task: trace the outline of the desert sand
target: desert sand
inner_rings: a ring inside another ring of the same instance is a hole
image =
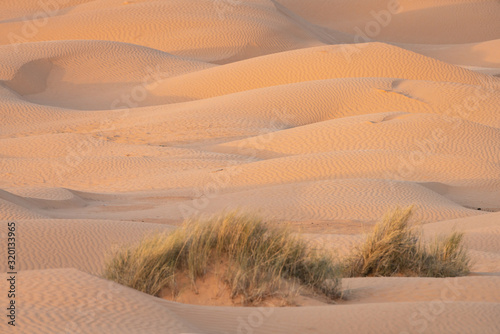
[[[3,0],[0,4],[0,223],[1,310],[8,307],[7,222],[17,223],[17,326],[9,326],[3,310],[0,333],[473,333],[500,333],[500,19],[500,3],[495,0],[246,0]],[[388,209],[416,205],[414,217],[429,238],[456,230],[464,232],[473,262],[471,275],[458,278],[375,277],[343,279],[345,300],[333,305],[305,302],[299,307],[260,308],[181,304],[151,296],[100,278],[104,263],[113,249],[136,242],[149,233],[172,230],[190,215],[208,215],[234,209],[256,213],[275,224],[289,224],[315,245],[346,255]]]

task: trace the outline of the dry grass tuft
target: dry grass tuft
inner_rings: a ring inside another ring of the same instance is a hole
[[[429,246],[424,244],[419,237],[420,236],[409,223],[412,212],[412,207],[402,210],[398,209],[386,215],[381,222],[377,223],[373,231],[364,242],[344,264],[344,275],[348,277],[367,276],[411,276],[434,277],[450,277],[466,275],[470,272],[470,262],[463,244],[463,234],[455,232],[447,237],[437,238],[433,244]]]
[[[208,221],[194,220],[188,221],[170,235],[161,234],[146,238],[135,247],[120,250],[107,262],[104,276],[109,279],[152,295],[158,295],[163,288],[176,289],[176,277],[183,275],[190,279],[195,290],[197,278],[204,276],[211,267],[224,263],[223,281],[230,290],[232,298],[240,297],[244,304],[257,304],[267,297],[280,297],[287,298],[287,293],[283,294],[283,288],[294,285],[289,282],[297,282],[302,286],[310,288],[332,299],[339,297],[340,284],[338,267],[329,253],[310,250],[305,242],[285,229],[266,227],[259,218],[232,213],[207,220]]]
[[[332,300],[340,297],[341,271],[345,277],[370,276],[403,276],[448,277],[466,275],[470,270],[470,262],[463,244],[463,234],[455,232],[448,236],[437,238],[429,245],[424,244],[416,230],[409,223],[413,208],[388,213],[355,252],[342,265],[335,261],[329,252],[312,250],[303,240],[285,228],[269,228],[259,219],[251,216],[232,213],[206,220],[189,220],[171,234],[157,234],[144,239],[136,246],[118,250],[106,264],[104,277],[152,295],[159,295],[164,288],[174,294],[178,293],[178,283],[189,281],[196,294],[197,290],[197,279],[215,272],[218,280],[223,283],[233,301],[237,298],[244,304],[256,305],[268,298],[277,298],[285,303],[297,294],[297,286],[301,289],[312,290]]]

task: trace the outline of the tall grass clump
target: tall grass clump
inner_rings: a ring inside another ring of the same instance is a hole
[[[463,244],[463,233],[454,232],[450,236],[437,238],[431,245],[426,245],[421,238],[421,234],[409,223],[412,213],[412,207],[403,210],[399,209],[385,215],[383,219],[375,225],[374,230],[353,254],[344,262],[344,275],[348,277],[367,276],[410,276],[433,277],[450,277],[466,275],[470,272],[470,262]]]
[[[198,219],[186,221],[183,225],[170,234],[159,234],[145,238],[138,245],[117,251],[106,264],[104,276],[108,279],[152,295],[158,295],[163,288],[176,289],[176,281],[181,277],[188,278],[196,289],[196,280],[218,266],[222,271],[221,279],[229,290],[232,298],[240,297],[245,304],[257,303],[268,297],[275,297],[283,293],[283,288],[293,282],[316,291],[332,299],[338,297],[340,286],[338,265],[334,261],[329,253],[311,250],[304,241],[286,229],[268,227],[259,218],[232,213],[203,221]]]

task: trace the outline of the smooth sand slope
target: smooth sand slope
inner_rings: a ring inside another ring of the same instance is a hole
[[[0,3],[0,237],[5,246],[8,220],[18,223],[18,325],[14,328],[0,321],[0,333],[43,333],[500,333],[500,14],[500,2],[493,0],[400,1],[323,0],[193,0],[76,0],[62,1],[6,0]],[[192,214],[208,215],[235,208],[257,213],[273,223],[290,224],[316,247],[331,248],[343,257],[360,241],[376,220],[390,208],[415,204],[414,220],[422,223],[427,238],[455,230],[464,231],[473,262],[473,274],[455,279],[403,278],[357,278],[344,280],[345,300],[336,305],[300,300],[301,308],[252,308],[185,305],[156,298],[99,278],[108,255],[118,247],[134,243],[150,233],[172,230]],[[0,247],[0,259],[6,259],[6,247]],[[0,282],[1,292],[6,286],[5,273]],[[1,260],[0,269],[7,272],[6,260]],[[0,302],[6,306],[6,294],[2,293]]]

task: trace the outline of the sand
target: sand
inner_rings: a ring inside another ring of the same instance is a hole
[[[393,1],[329,0],[198,0],[96,0],[4,0],[0,5],[0,239],[6,245],[8,221],[17,224],[17,327],[10,327],[2,314],[1,333],[500,333],[500,28],[500,4],[494,0]],[[464,231],[473,262],[472,274],[458,278],[359,278],[343,280],[345,300],[333,306],[307,299],[297,301],[300,307],[260,308],[202,306],[177,303],[153,297],[102,279],[103,264],[115,248],[135,243],[149,233],[170,231],[192,214],[210,215],[234,208],[255,213],[276,224],[289,224],[311,242],[346,255],[387,209],[414,204],[415,218],[428,238],[455,230]],[[7,248],[0,247],[1,291],[7,291]],[[1,309],[8,305],[7,293],[1,292]]]

